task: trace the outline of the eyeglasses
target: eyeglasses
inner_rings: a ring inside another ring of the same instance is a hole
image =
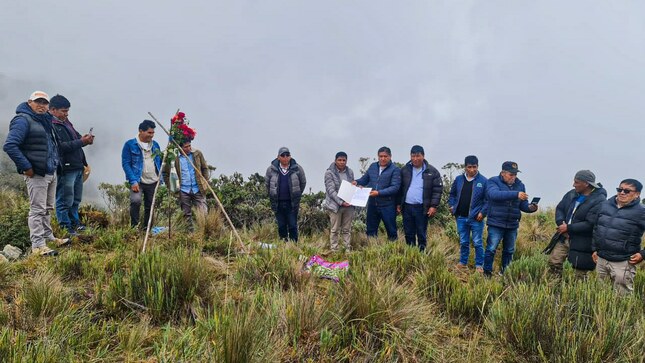
[[[635,191],[636,190],[632,190],[623,188],[616,188],[617,193],[620,193],[629,194]]]
[[[279,155],[282,157],[289,157],[290,155],[290,153],[283,153]]]

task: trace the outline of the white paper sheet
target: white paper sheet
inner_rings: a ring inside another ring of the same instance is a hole
[[[338,197],[339,197],[353,206],[364,207],[366,206],[369,196],[370,192],[373,188],[363,188],[357,187],[348,182],[343,180],[339,189],[338,193]]]

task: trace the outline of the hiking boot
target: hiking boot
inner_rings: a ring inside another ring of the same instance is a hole
[[[476,267],[476,272],[479,274],[483,274],[484,272],[483,268],[481,267]]]
[[[84,225],[79,225],[75,227],[76,232],[83,232],[87,230],[87,227]]]
[[[55,238],[52,240],[51,241],[55,243],[57,247],[62,247],[67,245],[71,243],[71,239],[69,238]],[[71,234],[70,237],[72,237]]]
[[[32,248],[31,254],[45,257],[48,256],[57,256],[58,254],[57,250],[53,250],[47,246],[42,246],[44,247],[40,247]]]

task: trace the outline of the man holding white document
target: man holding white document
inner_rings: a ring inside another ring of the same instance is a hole
[[[348,184],[354,180],[354,174],[351,168],[347,167],[347,154],[341,151],[336,154],[334,161],[325,172],[324,179],[326,194],[323,202],[323,206],[327,211],[330,217],[330,222],[331,226],[330,237],[331,250],[334,251],[338,250],[339,235],[342,236],[345,250],[349,251],[351,248],[350,240],[351,236],[351,228],[354,215],[354,207],[350,204],[351,198],[341,198],[338,192],[343,182]]]
[[[396,201],[401,183],[401,170],[391,160],[391,152],[390,148],[383,146],[378,151],[378,161],[371,164],[366,173],[359,179],[353,182],[354,185],[373,188],[369,194],[369,200],[367,204],[367,208],[366,233],[368,237],[376,237],[381,219],[383,221],[389,240],[393,241],[397,239],[396,212]]]

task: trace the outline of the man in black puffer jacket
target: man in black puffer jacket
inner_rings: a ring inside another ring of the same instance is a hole
[[[597,217],[598,210],[606,198],[607,193],[600,183],[596,183],[595,174],[588,170],[581,170],[574,176],[573,189],[566,193],[556,208],[555,220],[557,227],[557,231],[562,237],[553,249],[549,259],[549,267],[554,274],[561,275],[563,263],[567,258],[574,268],[576,277],[581,278],[586,277],[588,271],[594,270],[596,266],[592,258],[592,240],[593,230]]]
[[[645,254],[645,250],[641,249],[641,240],[645,230],[645,207],[641,204],[640,195],[643,185],[636,179],[624,179],[617,189],[617,195],[602,203],[593,235],[593,258],[597,265],[596,270],[599,279],[611,279],[615,289],[621,293],[629,293],[633,291],[633,282],[636,271],[635,265],[641,262]]]

